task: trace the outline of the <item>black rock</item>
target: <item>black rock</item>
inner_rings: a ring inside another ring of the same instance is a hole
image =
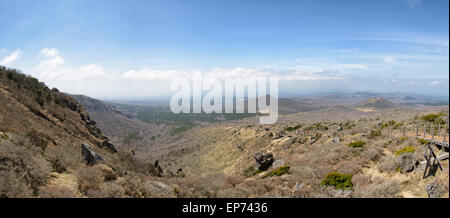
[[[83,143],[81,147],[82,151],[82,155],[84,159],[88,165],[94,165],[99,161],[103,161],[104,159],[92,150],[88,143]]]
[[[102,146],[106,147],[113,152],[116,153],[117,151],[114,145],[113,144],[106,140],[102,143]]]
[[[259,168],[257,169],[264,171],[270,168],[272,165],[274,161],[273,155],[272,153],[264,154],[260,153],[262,152],[258,152],[254,154],[254,157],[256,161],[259,166]]]

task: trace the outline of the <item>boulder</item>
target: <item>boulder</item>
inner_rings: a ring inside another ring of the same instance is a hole
[[[270,168],[272,165],[274,161],[273,155],[272,153],[264,154],[260,153],[262,152],[258,152],[254,154],[254,156],[255,160],[259,166],[258,169],[264,171]]]
[[[87,165],[95,165],[97,162],[105,160],[103,158],[93,151],[89,144],[87,143],[83,143],[81,147],[82,156],[85,161],[86,161]]]
[[[155,176],[161,177],[163,173],[162,167],[159,165],[159,161],[157,159],[154,164],[154,166],[156,171],[155,174],[154,172]]]

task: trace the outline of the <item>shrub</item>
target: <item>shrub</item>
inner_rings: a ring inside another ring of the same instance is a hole
[[[48,185],[43,187],[42,187],[39,192],[39,197],[44,198],[74,198],[79,197],[75,191],[69,188],[64,186]]]
[[[428,141],[424,139],[418,139],[418,141],[421,145],[428,144]]]
[[[370,184],[366,186],[356,187],[355,188],[354,196],[358,198],[392,198],[397,197],[397,193],[400,191],[400,187],[397,181],[395,180],[390,180],[386,181],[382,181],[381,183]]]
[[[425,115],[420,118],[423,120],[429,122],[433,122],[440,116],[437,114],[427,114],[429,115]]]
[[[6,134],[4,132],[1,136],[1,138],[5,139],[3,140],[8,140],[9,138],[10,137]]]
[[[381,130],[377,129],[376,130],[372,130],[367,137],[367,138],[372,139],[376,138],[377,137],[381,136]]]
[[[351,189],[353,186],[351,179],[352,181],[352,175],[342,174],[341,174],[337,172],[329,172],[322,181],[321,184],[323,186],[332,186],[336,188],[337,189],[343,189],[341,190],[347,189]]]
[[[37,103],[41,106],[43,106],[44,102],[44,100],[40,97],[36,97],[35,99]]]
[[[35,130],[31,130],[31,131],[27,133],[27,136],[34,145],[43,149],[44,150],[45,150],[49,142],[46,138],[44,134],[40,133]]]
[[[101,173],[97,168],[91,167],[82,167],[84,168],[80,168],[77,174],[79,187],[80,192],[85,193],[92,190],[99,190],[102,183],[103,183],[103,179]]]
[[[288,127],[283,130],[288,131],[290,131],[288,132],[296,130],[302,127],[302,124],[297,124],[299,125],[295,125],[294,127]]]
[[[252,177],[264,171],[254,169],[254,168],[255,167],[251,166],[245,170],[244,171],[244,176],[248,178],[251,177]]]
[[[49,161],[52,167],[55,172],[62,173],[66,171],[67,170],[66,166],[62,163],[60,159],[53,159],[49,160]]]
[[[347,146],[352,148],[363,147],[363,145],[367,144],[366,143],[362,141],[354,141],[356,142],[352,142],[347,145]]]
[[[54,100],[55,104],[59,105],[60,103],[61,105],[61,100],[59,98],[55,98]]]
[[[10,70],[7,74],[7,77],[12,80],[14,75],[13,74]]]
[[[410,146],[406,146],[401,149],[395,152],[395,155],[401,155],[405,153],[413,153],[417,150],[414,147]]]
[[[290,168],[290,166],[282,166],[278,168],[265,175],[264,178],[269,177],[276,176],[280,176],[288,173]]]

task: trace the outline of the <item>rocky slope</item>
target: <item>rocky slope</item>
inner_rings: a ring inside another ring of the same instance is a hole
[[[105,102],[83,95],[70,95],[75,99],[88,111],[90,115],[97,123],[97,125],[107,137],[111,139],[112,142],[118,149],[131,151],[136,150],[140,147],[144,146],[148,147],[155,146],[155,132],[159,133],[160,129],[157,125],[141,121],[118,110],[113,106]]]
[[[158,174],[152,163],[138,160],[129,152],[118,152],[112,143],[105,137],[84,108],[73,98],[59,91],[55,88],[51,89],[36,79],[25,75],[15,70],[0,67],[0,197],[126,197],[139,197],[152,195],[153,186],[150,182],[152,176]],[[82,153],[82,144],[85,145]]]

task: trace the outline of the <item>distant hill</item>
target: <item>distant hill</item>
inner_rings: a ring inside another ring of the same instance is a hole
[[[367,100],[357,104],[354,107],[360,110],[364,110],[368,111],[373,110],[380,110],[391,109],[399,106],[397,106],[397,105],[392,102],[381,97],[377,97],[375,98],[371,98]]]
[[[301,112],[302,112],[314,111],[325,108],[323,106],[314,104],[315,103],[304,99],[301,100],[288,98],[279,98],[278,101],[278,113],[283,114],[289,114]],[[267,105],[270,101],[274,101],[278,99],[275,98],[271,96],[269,100],[269,96],[267,94],[266,99]],[[261,97],[259,99],[263,98],[265,97]]]

